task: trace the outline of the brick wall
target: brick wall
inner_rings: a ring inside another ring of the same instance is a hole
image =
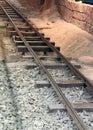
[[[80,3],[67,0],[55,0],[55,2],[57,6],[59,12],[64,20],[68,22],[72,23],[86,31],[87,31],[92,34],[93,34],[93,5],[91,5]]]

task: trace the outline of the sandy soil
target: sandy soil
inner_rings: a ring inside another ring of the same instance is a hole
[[[56,42],[56,45],[61,47],[61,52],[66,56],[68,56],[76,58],[78,57],[78,58],[82,56],[91,56],[92,58],[93,54],[93,42],[92,44],[93,39],[92,35],[91,35],[88,33],[73,25],[69,23],[67,23],[59,17],[59,13],[58,15],[56,11],[53,15],[53,11],[49,10],[45,12],[40,15],[37,16],[37,15],[33,17],[33,15],[30,15],[29,18],[38,28],[41,31],[39,32],[44,32],[46,36],[52,37],[51,38],[51,40]],[[49,13],[49,17],[48,15]]]
[[[61,48],[61,52],[66,56],[68,56],[74,58],[78,58],[86,56],[91,56],[89,57],[93,58],[93,45],[92,43],[93,39],[92,35],[71,24],[66,22],[60,18],[60,16],[58,12],[57,11],[55,6],[52,6],[49,10],[42,12],[39,11],[40,8],[38,7],[39,9],[34,8],[33,3],[31,7],[27,4],[28,8],[27,7],[25,11],[23,8],[23,11],[28,18],[29,18],[31,22],[35,24],[39,31],[44,33],[45,35],[50,37],[51,39],[51,41],[55,41],[57,46],[60,46]],[[22,1],[22,5],[23,7],[25,3],[24,1],[26,0]]]

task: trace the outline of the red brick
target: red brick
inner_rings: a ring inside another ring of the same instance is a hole
[[[67,22],[71,22],[72,17],[73,15],[73,11],[72,11],[67,8],[63,6],[61,8],[61,12],[62,16]]]
[[[89,30],[92,35],[93,33],[93,25],[92,27],[91,25]]]
[[[86,14],[75,11],[73,12],[73,16],[76,20],[77,19],[81,21],[86,21]]]
[[[77,26],[83,29],[87,28],[86,27],[86,22],[80,21],[76,19],[73,18],[71,22]]]
[[[92,25],[93,25],[93,15],[91,14],[87,15],[89,14],[86,14],[86,22]]]
[[[92,27],[93,23],[93,6],[91,5],[86,4],[82,3],[72,2],[74,1],[62,0],[56,0],[56,1],[58,5],[58,9],[60,13],[63,18],[64,19],[68,22],[70,22],[87,31],[93,34],[93,25]]]

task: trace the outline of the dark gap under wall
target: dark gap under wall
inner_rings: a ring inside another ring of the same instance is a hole
[[[46,0],[40,0],[40,4],[43,5],[45,1]]]

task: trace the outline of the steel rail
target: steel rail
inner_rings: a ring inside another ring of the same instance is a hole
[[[49,43],[49,41],[42,36],[37,30],[38,29],[34,28],[28,20],[29,19],[27,19],[23,16],[21,12],[16,9],[15,6],[14,6],[6,0],[5,0],[17,13],[18,14],[27,22],[28,25],[29,23],[29,27],[30,26],[32,30],[34,30],[36,34],[40,37],[41,37],[42,40],[55,52],[57,52],[55,53],[59,56],[57,57],[60,57],[61,60],[65,60],[64,61],[70,69],[70,71],[71,69],[73,73],[74,71],[74,74],[82,80],[83,80],[83,81],[85,85],[85,87],[89,87],[88,90],[90,87],[90,91],[93,92],[93,85],[89,80],[88,78],[87,78],[79,71],[65,58],[63,54],[58,51],[53,45]]]
[[[56,92],[56,93],[61,101],[63,102],[67,110],[73,119],[77,126],[80,130],[87,130],[87,128],[80,117],[79,117],[77,113],[71,104],[66,97],[62,91],[56,83],[54,79],[53,79],[51,75],[48,71],[44,66],[36,54],[33,50],[31,46],[29,44],[25,39],[23,35],[22,35],[20,31],[16,26],[16,25],[13,21],[12,19],[2,5],[0,5],[2,9],[6,15],[13,25],[16,31],[21,39],[24,43],[28,50],[29,50],[30,54],[32,54],[34,58],[35,59],[38,66],[43,70],[46,75],[52,86]]]

